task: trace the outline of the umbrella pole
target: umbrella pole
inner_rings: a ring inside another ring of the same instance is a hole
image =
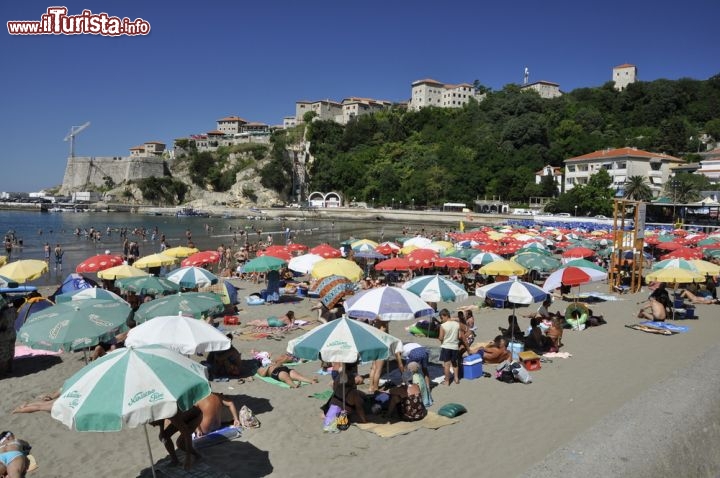
[[[153,478],[156,478],[156,475],[154,465],[154,460],[152,454],[149,438],[149,437],[146,424],[143,424],[143,425],[146,441],[147,446],[150,459],[151,469]]]

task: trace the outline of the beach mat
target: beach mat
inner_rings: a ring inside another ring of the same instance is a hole
[[[423,419],[418,421],[412,422],[399,421],[394,423],[387,423],[383,424],[377,423],[355,423],[356,426],[362,430],[373,433],[384,438],[389,438],[410,433],[421,428],[436,429],[459,422],[461,420],[454,418],[447,418],[429,410],[427,416]]]
[[[291,388],[289,385],[284,382],[277,380],[273,379],[272,377],[268,377],[262,376],[255,374],[255,378],[259,379],[268,383],[278,386],[282,388]],[[308,383],[295,381],[295,383],[298,383],[301,387],[309,384],[306,384]]]
[[[241,437],[241,429],[229,426],[212,432],[202,436],[193,438],[193,446],[198,449],[205,448],[227,442],[233,439]]]

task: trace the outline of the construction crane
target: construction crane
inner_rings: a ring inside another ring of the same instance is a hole
[[[81,132],[85,129],[91,125],[89,121],[79,126],[72,126],[70,132],[64,139],[64,141],[70,141],[70,158],[75,158],[75,137]]]

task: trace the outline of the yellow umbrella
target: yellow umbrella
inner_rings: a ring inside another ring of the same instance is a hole
[[[449,250],[454,249],[454,245],[447,241],[433,241],[433,242],[426,247],[426,248],[434,250],[440,253],[443,253]]]
[[[361,239],[351,243],[351,248],[355,249],[356,248],[361,246],[362,245],[366,244],[374,248],[378,246],[378,243],[374,241],[367,239]]]
[[[27,259],[25,260],[19,260],[0,267],[0,275],[11,279],[19,283],[24,283],[39,278],[48,271],[48,266],[46,262],[42,260]]]
[[[406,255],[413,251],[414,250],[419,249],[419,247],[415,245],[408,245],[410,246],[405,246],[401,248],[398,252],[401,254]]]
[[[353,282],[358,281],[363,277],[363,270],[354,262],[346,259],[338,258],[331,259],[325,259],[316,263],[311,270],[311,277],[318,279],[332,275],[338,275],[346,278]]]
[[[155,267],[168,266],[176,263],[177,259],[174,257],[168,256],[161,253],[157,253],[146,256],[139,259],[133,263],[133,267],[144,269],[144,268]]]
[[[495,261],[480,268],[479,271],[482,274],[495,276],[496,275],[502,275],[506,276],[515,275],[523,275],[529,271],[521,265],[511,260],[501,260],[499,261]]]
[[[677,267],[668,267],[653,271],[645,276],[646,282],[663,282],[671,284],[702,282],[705,280],[705,276],[701,273]],[[0,276],[2,273],[2,269],[0,269]]]
[[[177,247],[170,248],[163,251],[162,250],[162,254],[168,256],[178,258],[184,258],[189,256],[200,251],[196,248],[193,248],[185,246],[175,246]]]
[[[715,276],[720,274],[720,266],[717,265],[708,261],[696,259],[688,261],[702,274]]]
[[[143,276],[149,275],[148,273],[136,267],[125,264],[121,264],[98,272],[97,274],[100,279],[111,280],[130,277]]]
[[[0,256],[0,266],[5,265],[7,262],[7,256]]]

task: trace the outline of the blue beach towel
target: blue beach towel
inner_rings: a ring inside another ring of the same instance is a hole
[[[647,321],[639,323],[642,325],[649,326],[653,327],[668,330],[672,332],[679,333],[683,333],[689,331],[689,326],[683,326],[675,325],[670,323],[655,321]]]

